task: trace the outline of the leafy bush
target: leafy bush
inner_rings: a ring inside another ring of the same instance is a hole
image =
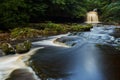
[[[89,29],[93,26],[89,24],[87,25],[73,24],[58,24],[50,22],[46,22],[48,23],[40,23],[36,25],[38,26],[36,27],[40,27],[40,29],[36,29],[28,28],[16,28],[12,30],[11,31],[11,37],[15,39],[22,39],[36,37],[40,35],[45,36],[56,35],[57,34],[66,33],[70,31],[73,31],[71,32],[76,31],[86,31],[91,30]],[[36,26],[35,24],[34,26],[36,28],[35,26]]]
[[[31,24],[30,26],[38,29],[41,30],[43,35],[53,34],[64,33],[66,32],[66,27],[65,27],[61,24],[59,24],[53,23],[49,21],[50,22],[36,24]]]
[[[29,38],[37,36],[40,34],[40,31],[35,29],[27,28],[16,28],[12,30],[11,31],[11,37],[17,39]]]
[[[59,24],[49,22],[49,23],[46,24],[46,26],[45,30],[46,28],[51,30],[56,31],[59,33],[60,32],[64,32],[64,28],[66,27],[64,27]]]
[[[72,25],[70,30],[73,31],[86,31],[91,30],[89,29],[93,26],[89,24],[90,25],[82,25],[78,24],[74,24]]]

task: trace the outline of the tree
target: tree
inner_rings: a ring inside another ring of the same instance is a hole
[[[116,14],[119,13],[120,13],[120,1],[117,1],[113,3],[114,2],[112,2],[108,4],[107,4],[101,8],[102,12],[101,16],[101,20],[105,22],[118,22],[119,24],[120,19],[120,17],[119,19],[120,14]]]
[[[7,26],[7,27],[11,28],[12,25],[12,27],[15,26],[21,25],[29,21],[29,16],[28,7],[24,0],[18,0],[20,1],[14,0],[5,0],[1,2],[0,5],[1,9],[0,7],[0,24],[3,24],[3,26]]]

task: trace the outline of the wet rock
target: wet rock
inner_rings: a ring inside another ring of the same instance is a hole
[[[58,38],[54,41],[65,43],[70,41],[74,41],[78,39],[78,37],[74,36],[67,36],[65,37]]]
[[[114,41],[116,44],[120,44],[120,38],[118,38]]]
[[[76,36],[64,36],[66,37],[57,38],[54,42],[54,43],[65,46],[70,47],[75,46],[77,43],[75,41],[80,38]]]
[[[1,46],[1,48],[4,53],[4,55],[15,54],[15,50],[12,46],[11,44],[7,43],[3,43]]]
[[[78,43],[72,43],[71,47],[72,46],[74,46]]]
[[[73,36],[80,35],[82,33],[80,32],[73,32],[68,35],[69,36]]]
[[[120,36],[120,28],[115,28],[114,33],[111,35],[114,36],[115,38],[119,38]]]
[[[29,51],[31,47],[31,42],[27,40],[27,41],[22,42],[24,43],[19,43],[15,46],[14,47],[9,43],[2,43],[0,47],[2,51],[0,53],[3,53],[1,54],[6,55],[18,53],[24,53]]]
[[[5,80],[35,80],[33,74],[26,69],[17,69],[15,70],[11,73],[9,78]]]
[[[29,51],[31,47],[31,42],[27,40],[28,41],[26,41],[22,43],[17,44],[16,47],[16,52],[19,53],[24,53]]]

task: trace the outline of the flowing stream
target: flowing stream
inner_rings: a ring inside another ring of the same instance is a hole
[[[4,80],[8,78],[9,77],[11,72],[17,69],[26,69],[29,71],[27,72],[34,76],[28,80],[120,80],[120,52],[119,48],[120,44],[120,36],[119,27],[113,26],[105,26],[101,27],[94,27],[88,32],[78,32],[70,33],[65,35],[53,36],[46,40],[34,42],[32,43],[35,48],[31,50],[31,51],[25,54],[19,55],[13,55],[2,57],[0,57],[0,80]],[[26,79],[21,77],[24,77],[19,75],[22,75],[20,74],[14,76],[10,76],[13,78],[7,80],[24,80],[28,79],[28,74]]]

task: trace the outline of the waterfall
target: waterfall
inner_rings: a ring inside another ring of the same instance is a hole
[[[91,11],[87,13],[87,19],[86,23],[93,23],[91,24],[97,23],[101,23],[99,21],[97,12],[93,11]]]

